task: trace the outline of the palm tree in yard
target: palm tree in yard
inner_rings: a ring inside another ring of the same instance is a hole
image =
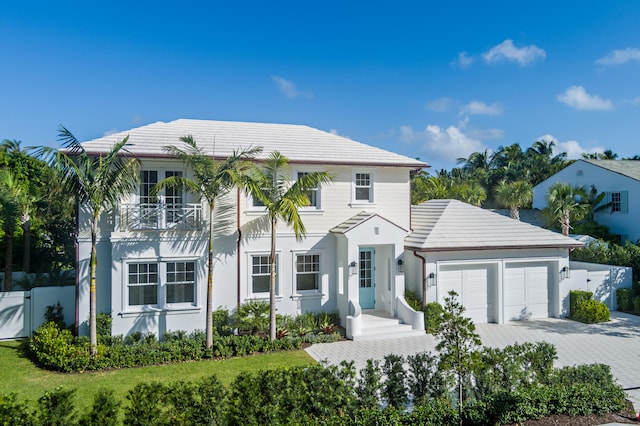
[[[321,185],[332,181],[332,176],[327,172],[313,172],[302,175],[298,180],[292,183],[290,178],[291,174],[288,165],[288,159],[276,150],[270,154],[269,158],[265,161],[262,169],[255,168],[245,183],[246,188],[254,198],[264,205],[269,221],[271,233],[270,268],[270,340],[274,340],[276,335],[275,291],[276,281],[276,234],[277,224],[280,219],[292,227],[297,240],[302,240],[306,234],[306,230],[298,211],[299,207],[310,205],[309,192],[317,188]]]
[[[533,190],[532,186],[529,182],[523,181],[508,182],[503,180],[494,189],[494,194],[496,202],[503,207],[510,209],[510,217],[516,220],[520,220],[519,209],[530,204],[532,202]]]
[[[588,203],[588,195],[584,186],[573,186],[567,183],[557,182],[549,188],[547,195],[547,207],[542,211],[546,216],[554,222],[558,222],[561,227],[563,235],[568,236],[572,221],[576,221],[581,219],[588,214],[590,207]]]
[[[3,169],[0,173],[0,211],[2,218],[2,226],[4,233],[5,256],[4,275],[4,291],[11,291],[12,287],[13,242],[17,219],[20,213],[20,208],[23,189],[12,172]]]
[[[39,149],[38,153],[48,159],[50,163],[61,175],[69,189],[77,198],[79,209],[86,208],[90,213],[89,218],[91,229],[90,280],[89,294],[90,300],[90,312],[89,323],[91,354],[95,355],[97,351],[96,317],[97,311],[96,291],[97,249],[97,227],[99,219],[102,214],[113,210],[121,200],[123,196],[132,192],[136,186],[138,177],[139,161],[127,155],[126,145],[128,141],[128,136],[116,144],[105,154],[89,154],[69,130],[61,125],[58,140],[64,145],[62,150],[45,147]]]
[[[206,344],[209,349],[213,346],[213,270],[214,248],[214,212],[217,200],[243,181],[243,176],[252,166],[251,160],[262,150],[259,146],[240,151],[234,151],[232,155],[221,161],[215,161],[212,157],[205,155],[191,135],[179,139],[186,145],[184,149],[174,146],[166,147],[165,150],[182,161],[192,169],[193,179],[180,176],[169,177],[158,183],[152,191],[156,194],[164,188],[182,188],[188,191],[199,195],[207,202],[209,209],[208,232],[208,264],[207,287],[206,325]]]

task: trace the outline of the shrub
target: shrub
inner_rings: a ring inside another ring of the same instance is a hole
[[[55,305],[50,305],[46,307],[44,315],[45,322],[52,322],[58,325],[61,329],[66,328],[66,324],[64,320],[63,308],[58,301]]]
[[[75,419],[73,396],[76,390],[65,390],[58,386],[55,390],[46,392],[38,401],[38,423],[43,425],[56,426],[65,426],[73,423]]]
[[[634,293],[633,289],[627,288],[621,288],[616,290],[617,310],[625,312],[633,312],[633,303]]]
[[[431,398],[441,397],[445,395],[447,391],[447,385],[443,372],[438,369],[438,357],[428,352],[423,352],[408,357],[407,361],[409,368],[408,383],[409,391],[413,396],[414,404],[423,402]]]
[[[110,313],[103,312],[99,312],[96,316],[96,330],[99,341],[103,342],[107,339],[111,337],[112,333],[112,317]]]
[[[372,408],[379,406],[379,397],[382,386],[382,372],[379,365],[379,361],[368,359],[367,362],[366,367],[360,370],[360,376],[355,388],[356,394],[358,398],[358,402],[361,407]]]
[[[405,300],[410,307],[415,310],[419,312],[423,310],[422,307],[422,303],[420,299],[416,293],[412,291],[406,289],[404,295]]]
[[[0,394],[0,424],[5,425],[25,426],[34,424],[32,416],[29,411],[26,403],[17,401],[17,397],[15,393],[13,393],[6,395]]]
[[[110,389],[100,388],[94,398],[94,402],[90,411],[81,417],[78,423],[81,426],[114,426],[119,424],[119,416],[121,403],[115,398],[113,390]]]
[[[256,301],[251,301],[238,307],[233,316],[233,324],[241,332],[247,332],[255,334],[267,332],[269,327],[269,320],[270,310],[268,302]]]
[[[640,295],[633,297],[633,312],[638,313],[640,313]]]
[[[214,332],[221,336],[224,336],[233,334],[233,329],[231,325],[231,318],[227,309],[223,308],[220,308],[212,313],[213,328]]]
[[[389,354],[384,357],[384,362],[382,368],[385,378],[384,384],[382,389],[382,393],[388,405],[402,410],[408,402],[407,387],[405,383],[405,371],[403,366],[404,362],[404,358],[401,356],[393,354]]]
[[[437,334],[439,332],[442,321],[444,310],[441,304],[435,302],[431,302],[427,304],[425,316],[425,324],[428,332],[433,334]]]
[[[80,340],[75,339],[71,332],[67,329],[61,329],[58,325],[53,322],[49,322],[38,328],[28,342],[28,351],[34,357],[38,364],[48,369],[66,372],[82,370],[88,366],[90,357],[88,344],[82,344]]]
[[[610,317],[610,312],[607,306],[602,302],[591,299],[592,300],[583,300],[578,303],[576,312],[572,318],[578,321],[585,323],[596,323],[609,321]]]
[[[594,293],[585,291],[577,290],[570,290],[570,310],[569,314],[570,318],[575,319],[574,317],[577,311],[579,302],[585,300],[590,300]]]

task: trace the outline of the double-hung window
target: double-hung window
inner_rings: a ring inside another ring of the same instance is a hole
[[[319,188],[312,188],[307,191],[306,194],[309,200],[309,202],[306,208],[311,209],[320,209],[320,192]],[[297,172],[297,179],[299,180],[305,176],[309,174],[309,172]]]
[[[361,203],[369,203],[373,202],[373,178],[372,173],[366,172],[356,172],[354,175],[354,202]]]
[[[251,294],[258,295],[268,294],[270,290],[271,264],[269,255],[253,255],[251,258]],[[278,257],[276,254],[276,294],[279,294],[277,270],[278,272]]]
[[[191,261],[187,262],[170,262],[166,263],[166,303],[193,303],[195,298],[195,262]]]
[[[628,191],[619,191],[615,192],[611,192],[607,193],[609,205],[609,209],[611,213],[628,213]]]
[[[129,305],[133,306],[146,305],[158,305],[158,263],[130,263],[128,266],[128,283]]]
[[[303,255],[296,255],[296,291],[319,291],[320,275],[320,269],[319,254],[305,254]]]

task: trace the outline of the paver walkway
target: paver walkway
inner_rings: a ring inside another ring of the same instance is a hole
[[[557,366],[593,363],[603,363],[609,365],[615,378],[622,387],[629,390],[628,393],[635,407],[640,408],[640,391],[632,388],[640,388],[640,317],[613,311],[611,322],[589,325],[565,319],[547,319],[516,322],[501,325],[495,324],[479,324],[476,329],[485,346],[502,347],[515,343],[545,341],[555,345],[558,355]],[[330,364],[339,364],[342,360],[353,361],[358,371],[365,366],[367,359],[383,359],[385,355],[392,353],[405,356],[425,351],[434,351],[436,343],[432,335],[393,339],[378,341],[344,341],[333,343],[313,345],[306,350],[313,358],[319,361],[325,360]]]

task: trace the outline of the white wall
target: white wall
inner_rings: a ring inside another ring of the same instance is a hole
[[[589,291],[593,293],[593,298],[606,304],[611,311],[617,310],[616,290],[620,288],[631,288],[632,284],[632,268],[599,264],[572,261],[570,264],[571,271],[570,290],[578,290]],[[569,306],[567,302],[563,308],[568,316],[569,313]]]
[[[584,161],[578,160],[533,188],[533,208],[541,209],[546,207],[546,195],[550,187],[557,182],[569,183],[573,185],[584,185],[588,192],[593,184],[599,193],[606,192],[628,191],[628,213],[603,211],[595,214],[595,219],[598,223],[608,226],[610,231],[615,234],[626,235],[631,242],[640,239],[640,221],[634,220],[640,211],[640,182],[630,178]],[[580,177],[578,171],[583,171]]]

